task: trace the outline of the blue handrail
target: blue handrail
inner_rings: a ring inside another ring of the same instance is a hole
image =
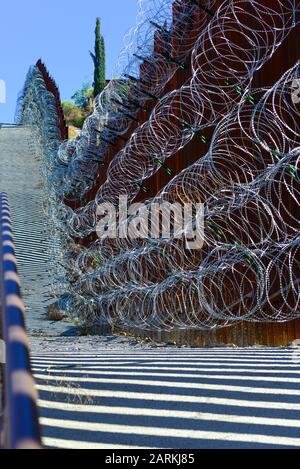
[[[3,445],[9,449],[42,449],[38,415],[37,396],[30,364],[29,343],[25,328],[24,317],[24,306],[20,291],[20,283],[17,268],[13,238],[11,218],[7,195],[1,192],[0,197],[0,254],[1,294],[2,338],[5,344],[4,385],[5,416],[4,421],[4,432]]]

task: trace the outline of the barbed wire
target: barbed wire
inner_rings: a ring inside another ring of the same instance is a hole
[[[297,8],[294,1],[274,1],[271,6],[263,1],[225,1],[217,11],[213,11],[213,2],[186,1],[176,1],[173,7],[178,13],[173,17],[172,2],[151,1],[146,9],[142,1],[138,25],[132,33],[131,43],[135,51],[120,79],[112,81],[96,101],[94,114],[87,120],[79,137],[62,145],[58,152],[49,152],[47,178],[50,194],[53,225],[64,239],[64,254],[61,260],[68,285],[69,298],[63,306],[72,314],[94,321],[104,317],[113,324],[149,329],[209,329],[226,326],[241,321],[283,321],[299,317],[299,209],[300,157],[299,106],[292,98],[292,82],[300,79],[299,62],[270,89],[251,89],[253,74],[265,64],[295,25]],[[168,169],[166,161],[195,138],[205,139],[206,128],[215,126],[208,153],[202,155],[200,145],[198,161],[173,178],[155,198],[146,202],[148,208],[159,202],[204,204],[205,240],[202,250],[190,250],[183,239],[99,239],[86,248],[78,241],[95,232],[97,221],[97,207],[103,202],[118,203],[120,194],[127,195],[130,201],[134,199],[144,182],[162,167]],[[121,135],[125,135],[150,96],[157,102],[147,121],[136,128],[122,150],[116,151],[108,170],[106,180],[99,189],[95,199],[80,209],[72,210],[63,202],[67,194],[69,199],[82,197],[93,187],[100,163],[106,161],[109,149]],[[178,69],[184,66],[190,53],[191,79],[179,89],[160,97],[166,84]],[[34,92],[25,92],[22,116],[29,115],[28,121],[37,122],[38,114],[32,102]],[[153,36],[155,41],[165,39],[169,49],[153,50]],[[45,148],[52,148],[46,129],[52,125],[44,120]],[[122,65],[132,48],[129,44],[121,57]],[[189,34],[182,34],[182,29],[190,26]]]

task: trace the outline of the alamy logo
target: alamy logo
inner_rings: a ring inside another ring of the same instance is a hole
[[[117,207],[110,203],[104,203],[97,206],[97,234],[99,238],[122,239],[142,239],[155,240],[162,239],[166,240],[175,239],[184,239],[188,249],[202,249],[204,242],[204,208],[203,204],[185,204],[164,202],[160,203],[142,204],[143,203],[128,204],[127,196],[119,196],[119,206]]]
[[[296,104],[300,103],[300,79],[294,79],[292,83],[292,101],[295,105]]]
[[[5,354],[6,356],[5,352],[6,348],[5,347],[5,342],[2,340],[0,340],[0,365],[5,363],[6,361]]]
[[[5,104],[6,102],[6,84],[4,80],[0,79],[0,104]]]

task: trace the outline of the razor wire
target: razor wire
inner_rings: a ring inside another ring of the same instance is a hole
[[[171,181],[151,203],[163,200],[171,202],[201,201],[205,203],[205,245],[201,251],[189,251],[181,240],[142,242],[142,246],[132,241],[127,247],[118,245],[119,239],[98,241],[91,252],[82,253],[77,267],[81,272],[81,279],[76,288],[79,293],[88,292],[94,299],[98,311],[113,323],[144,328],[170,329],[175,327],[202,329],[220,327],[242,320],[258,322],[278,322],[299,317],[299,282],[300,278],[299,251],[299,214],[300,154],[299,108],[291,99],[292,81],[300,78],[300,61],[279,80],[273,88],[264,93],[260,90],[251,94],[257,99],[255,106],[244,96],[238,107],[218,125],[208,154]],[[93,272],[87,272],[91,265],[91,256],[98,253],[99,268]],[[82,314],[88,312],[84,307]],[[89,315],[93,314],[90,306]]]
[[[205,129],[215,124],[230,111],[240,98],[240,92],[249,89],[254,73],[270,58],[289,32],[295,25],[295,11],[294,2],[286,4],[279,1],[273,3],[272,8],[264,6],[263,2],[246,2],[241,0],[224,2],[210,21],[208,26],[200,35],[193,49],[191,61],[192,75],[190,81],[180,88],[169,93],[158,101],[148,121],[135,130],[125,147],[114,157],[107,171],[106,180],[99,189],[94,203],[90,203],[76,212],[69,222],[75,236],[85,236],[94,231],[96,206],[104,202],[116,203],[120,194],[126,194],[131,201],[138,193],[144,181],[166,165],[166,160],[188,144],[198,132],[205,133]]]
[[[193,48],[195,42],[210,19],[211,8],[216,0],[201,2],[186,0],[139,0],[139,11],[137,19],[137,24],[126,37],[126,45],[120,56],[114,75],[121,78],[111,80],[108,85],[95,101],[93,114],[86,119],[81,133],[73,141],[65,143],[61,148],[59,153],[62,160],[66,165],[64,176],[61,181],[61,194],[71,199],[77,200],[89,191],[94,186],[97,173],[118,139],[126,139],[126,135],[133,125],[138,122],[138,116],[142,109],[147,113],[151,111],[147,106],[146,102],[150,99],[158,100],[166,85],[174,75],[178,69],[184,69],[186,60]],[[173,20],[173,11],[176,11],[176,21]]]
[[[60,179],[61,174],[64,170],[64,166],[58,158],[58,154],[61,143],[61,139],[58,119],[55,100],[53,95],[47,90],[46,85],[40,72],[37,66],[32,66],[28,72],[23,90],[18,99],[15,119],[16,123],[23,125],[28,126],[35,131],[35,138],[30,143],[32,151],[43,162],[40,166],[42,173],[44,184],[44,196],[42,202],[44,211],[49,222],[43,227],[45,234],[51,241],[48,245],[48,250],[49,260],[47,267],[50,277],[50,281],[49,290],[58,295],[63,292],[66,273],[63,265],[64,261],[63,256],[64,248],[70,241],[67,235],[64,222],[65,216],[61,216],[58,210],[59,206],[64,214],[65,209],[62,207],[57,194],[57,186],[56,181]]]
[[[298,63],[279,80],[271,90],[250,90],[253,74],[270,58],[296,23],[297,8],[294,1],[274,1],[271,6],[265,2],[227,1],[215,12],[211,12],[212,2],[207,2],[201,10],[194,1],[175,2],[174,8],[179,10],[178,18],[190,9],[202,19],[204,13],[209,16],[195,30],[191,27],[191,41],[169,53],[177,61],[160,60],[150,45],[154,35],[142,45],[139,34],[149,22],[147,8],[140,24],[135,31],[134,49],[143,47],[143,53],[136,53],[123,77],[108,86],[96,101],[94,114],[87,120],[80,136],[60,147],[48,179],[53,191],[53,217],[60,230],[67,230],[63,262],[69,283],[69,299],[65,306],[70,313],[94,321],[104,317],[111,323],[124,327],[132,326],[147,329],[211,329],[246,320],[255,322],[282,321],[299,317],[299,225],[297,213],[299,209],[299,108],[292,100],[292,81],[300,78]],[[148,205],[161,201],[188,203],[204,203],[205,227],[205,242],[202,250],[190,251],[182,240],[101,239],[84,248],[79,239],[95,231],[97,206],[103,202],[117,203],[120,194],[127,194],[132,201],[145,180],[166,164],[167,159],[212,125],[216,126],[207,155],[199,155],[199,160],[176,176]],[[95,199],[82,208],[74,211],[64,204],[63,197],[81,197],[93,186],[100,162],[105,161],[108,149],[118,137],[129,130],[130,120],[121,104],[131,103],[130,116],[135,117],[150,95],[157,103],[147,122],[136,129],[122,150],[116,153]],[[158,2],[152,2],[154,14],[150,23],[162,37],[176,37],[176,24],[169,20],[174,12],[165,2],[168,15]],[[165,85],[191,52],[192,78],[180,88],[158,99]],[[143,68],[138,68],[136,59],[143,61]],[[158,79],[151,82],[156,70]]]

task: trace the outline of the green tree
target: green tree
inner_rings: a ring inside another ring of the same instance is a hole
[[[72,125],[76,127],[77,127],[77,120],[82,118],[83,110],[80,108],[72,101],[73,102],[62,102],[62,105],[64,113],[65,118],[68,126]]]
[[[73,96],[71,98],[79,108],[86,109],[90,108],[90,102],[93,96],[93,89],[90,84],[91,83],[85,82],[82,85],[81,89],[77,90]]]
[[[94,53],[90,52],[90,54],[94,63],[94,97],[98,96],[102,92],[106,85],[106,69],[105,46],[105,42],[103,36],[101,36],[100,18],[97,18],[96,22],[95,37],[95,48]]]
[[[101,75],[101,79],[103,86],[104,89],[106,85],[106,57],[105,44],[105,40],[103,36],[101,36]]]

